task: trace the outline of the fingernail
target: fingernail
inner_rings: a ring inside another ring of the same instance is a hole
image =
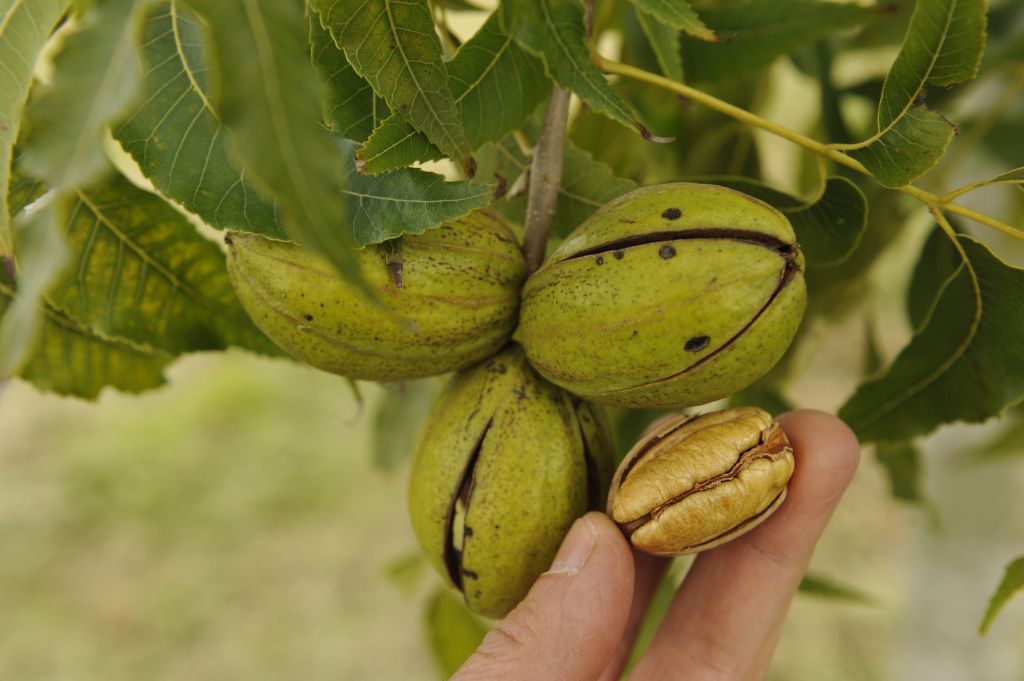
[[[576,575],[582,568],[593,551],[596,541],[596,533],[593,526],[588,518],[584,516],[576,520],[562,544],[551,565],[549,573]]]

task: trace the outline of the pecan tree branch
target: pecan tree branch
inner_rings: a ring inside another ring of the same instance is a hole
[[[528,267],[531,272],[537,269],[544,260],[549,231],[555,210],[561,182],[570,92],[555,85],[552,90],[541,135],[535,147],[530,168],[529,191],[525,222],[524,251]]]

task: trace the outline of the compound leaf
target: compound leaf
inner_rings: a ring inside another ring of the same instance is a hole
[[[501,28],[499,13],[494,13],[474,36],[462,46],[447,66],[452,94],[460,112],[470,146],[474,150],[485,143],[495,141],[522,124],[548,92],[548,82],[541,65],[536,59],[521,49]],[[393,113],[373,134],[359,153],[361,171],[373,173],[409,165],[414,162],[441,158],[443,154],[425,135],[417,131],[401,116]]]
[[[138,164],[143,173],[163,195],[177,202],[214,228],[249,231],[283,239],[283,233],[274,204],[264,199],[246,180],[244,171],[229,158],[225,131],[211,101],[210,62],[203,40],[203,29],[197,17],[179,0],[171,0],[151,6],[144,19],[140,55],[144,70],[141,102],[113,130],[114,136]]]
[[[199,235],[186,218],[159,197],[139,189],[120,175],[98,185],[75,191],[62,207],[62,220],[73,263],[47,296],[50,304],[103,337],[117,337],[174,354],[236,346],[269,354],[278,354],[274,346],[254,326],[234,294],[226,269],[225,258],[219,246]]]
[[[281,203],[287,234],[326,255],[342,273],[361,283],[352,252],[353,237],[344,220],[344,205],[340,194],[342,158],[328,131],[318,122],[322,119],[322,88],[309,56],[308,29],[301,4],[289,1],[271,0],[191,0],[210,28],[219,78],[212,102],[219,118],[231,132],[231,150],[265,195],[274,197]]]
[[[443,176],[414,168],[404,168],[375,176],[360,175],[356,172],[353,145],[344,141],[340,146],[346,159],[345,188],[342,192],[346,206],[346,215],[351,224],[351,229],[356,246],[379,243],[406,233],[418,234],[445,222],[453,220],[489,203],[493,196],[494,188],[486,184],[474,184],[464,181],[447,182]]]
[[[866,441],[901,441],[930,432],[940,425],[956,421],[981,422],[1024,398],[1024,365],[1018,359],[1024,355],[1024,310],[1019,303],[1024,292],[1024,270],[1009,266],[994,255],[982,243],[962,234],[958,239],[968,258],[945,283],[928,315],[911,340],[884,374],[864,382],[840,410],[840,415]]]
[[[972,79],[977,73],[984,52],[986,21],[986,0],[918,0],[902,47],[885,80],[877,112],[877,134],[849,151],[850,155],[864,164],[884,186],[893,187],[905,185],[934,166],[944,153],[955,131],[954,126],[941,114],[928,108],[925,103],[928,86],[946,87]]]
[[[311,0],[310,5],[318,13],[337,44],[343,47],[350,63],[358,74],[367,80],[393,111],[398,113],[416,129],[420,131],[448,157],[464,163],[471,157],[471,149],[450,89],[440,43],[427,0]]]
[[[311,56],[326,85],[325,97],[323,104],[325,121],[330,130],[341,137],[360,142],[365,141],[376,127],[391,114],[385,101],[374,93],[369,83],[358,74],[348,61],[343,50],[338,47],[330,33],[324,28],[315,14],[311,12],[308,18],[310,25]]]
[[[503,19],[506,27],[524,49],[540,57],[544,62],[547,72],[560,86],[573,92],[593,109],[626,126],[648,132],[637,120],[635,112],[610,86],[601,71],[592,63],[587,45],[583,5],[577,0],[505,0],[502,5]]]

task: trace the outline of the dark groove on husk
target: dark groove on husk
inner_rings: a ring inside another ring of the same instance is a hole
[[[462,550],[456,549],[453,536],[456,504],[461,499],[464,510],[464,515],[468,515],[469,503],[475,482],[475,468],[486,436],[493,423],[493,418],[485,425],[468,459],[458,484],[457,490],[451,500],[446,521],[444,560],[449,576],[453,584],[461,591],[463,587],[462,553],[465,549],[465,519],[463,525]]]
[[[585,467],[587,496],[587,510],[600,510],[603,506],[600,484],[596,463],[593,458],[579,411],[582,403],[573,407],[573,411],[582,442]]]
[[[680,371],[673,374],[652,380],[642,384],[607,391],[599,394],[606,395],[627,392],[673,380],[702,366],[727,349],[743,336],[764,314],[797,274],[801,271],[795,260],[797,253],[793,250],[784,251],[779,250],[785,262],[779,277],[779,283],[768,299],[752,318],[735,334],[719,347],[704,357]]]
[[[642,245],[671,241],[702,239],[725,239],[744,242],[774,250],[788,258],[795,257],[796,246],[769,234],[738,229],[720,228],[695,228],[697,229],[660,231],[625,237],[579,251],[565,258],[561,262]]]

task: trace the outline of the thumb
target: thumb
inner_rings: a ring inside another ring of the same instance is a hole
[[[523,601],[487,635],[479,648],[451,681],[495,681],[529,679],[533,681],[593,681],[603,672],[615,650],[625,628],[632,600],[634,569],[631,551],[618,528],[602,513],[590,513],[577,520],[564,540],[549,570],[539,578]]]

